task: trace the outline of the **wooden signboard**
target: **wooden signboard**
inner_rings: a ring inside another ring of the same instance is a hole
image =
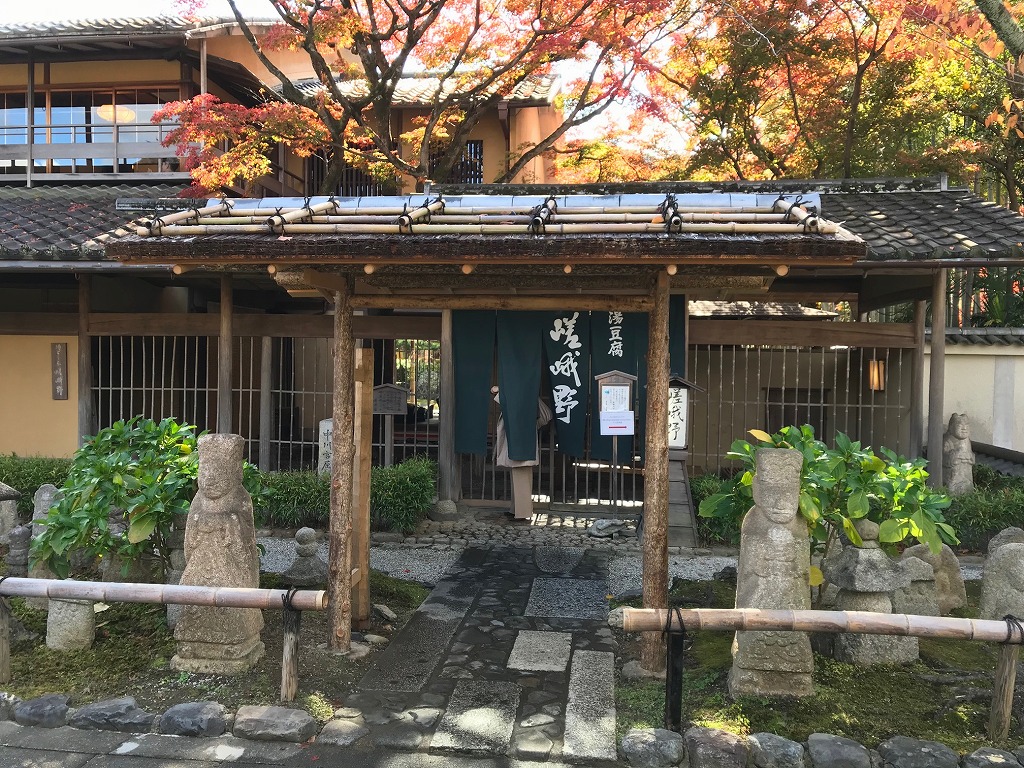
[[[373,415],[406,415],[409,394],[409,390],[394,384],[382,384],[373,388]]]

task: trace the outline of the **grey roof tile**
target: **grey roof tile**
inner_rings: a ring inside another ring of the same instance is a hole
[[[0,260],[100,260],[104,258],[105,243],[117,236],[117,229],[140,215],[116,210],[117,198],[174,198],[183,187],[175,185],[117,185],[83,186],[60,185],[33,187],[0,187],[0,205],[4,218],[0,231]]]

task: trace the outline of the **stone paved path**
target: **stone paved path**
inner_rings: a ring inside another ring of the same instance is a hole
[[[431,754],[507,756],[527,760],[566,760],[591,764],[615,761],[613,688],[615,641],[607,622],[608,553],[571,547],[467,549],[439,583],[417,613],[378,658],[340,712],[353,724],[344,731],[358,736],[357,746],[419,751]]]

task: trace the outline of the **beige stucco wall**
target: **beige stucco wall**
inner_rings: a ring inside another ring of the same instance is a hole
[[[1024,346],[984,346],[947,344],[945,350],[945,375],[943,419],[946,424],[952,412],[965,413],[969,416],[972,440],[1024,451]],[[930,369],[930,349],[926,349],[925,377],[927,381]],[[927,413],[928,386],[926,382],[925,389],[925,408]]]
[[[276,86],[279,82],[263,64],[256,55],[247,40],[240,34],[208,38],[207,51],[209,55],[239,63],[266,84]],[[314,74],[309,55],[301,51],[283,50],[269,51],[264,51],[272,63],[291,79],[313,78]],[[199,50],[199,44],[197,39],[190,42],[191,49]]]
[[[35,336],[0,336],[0,360],[6,361],[0,369],[0,400],[2,404],[3,428],[0,432],[0,454],[16,452],[20,455],[59,457],[69,456],[77,449],[77,339],[73,337]],[[51,380],[51,343],[67,342],[68,376],[68,400],[53,400]]]

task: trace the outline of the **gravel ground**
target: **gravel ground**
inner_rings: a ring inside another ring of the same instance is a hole
[[[447,570],[461,556],[461,550],[420,548],[416,549],[398,546],[371,546],[371,567],[395,577],[432,585],[436,584]],[[734,557],[712,556],[697,557],[669,556],[669,581],[676,577],[694,580],[710,580],[716,572],[729,565],[737,565]],[[609,567],[609,591],[617,595],[641,589],[641,558],[639,554],[612,555]],[[262,571],[279,573],[287,569],[294,557],[294,543],[292,539],[262,538],[258,540],[265,549],[261,557]],[[965,580],[979,580],[982,576],[982,566],[975,564],[965,564],[960,567]],[[319,555],[326,563],[327,549],[326,543],[321,543]]]

